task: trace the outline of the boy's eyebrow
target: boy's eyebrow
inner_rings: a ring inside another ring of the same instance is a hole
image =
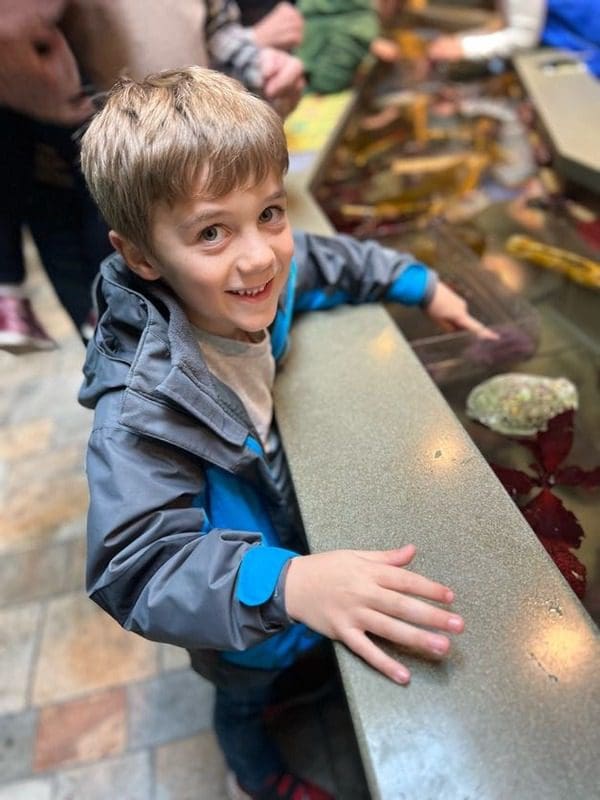
[[[178,225],[177,229],[185,231],[198,225],[206,224],[212,220],[221,216],[225,211],[220,208],[208,209],[196,213]],[[278,200],[286,199],[287,194],[286,190],[282,187],[264,199],[263,203],[268,204]]]

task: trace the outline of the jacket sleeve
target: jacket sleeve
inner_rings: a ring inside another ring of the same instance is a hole
[[[90,596],[125,628],[150,639],[196,649],[244,650],[290,625],[278,579],[284,565],[295,554],[278,548],[262,547],[260,533],[210,528],[201,500],[205,486],[202,466],[178,449],[120,428],[107,426],[94,430],[90,439],[87,460],[90,501],[88,529],[87,585]],[[256,570],[271,572],[271,589],[252,599],[256,584],[251,573]],[[248,601],[240,601],[240,584],[247,584]],[[244,576],[243,561],[250,554]]]
[[[503,12],[505,27],[493,32],[474,33],[461,35],[461,43],[466,58],[470,60],[482,60],[498,57],[506,58],[521,50],[535,47],[540,40],[545,20],[547,3],[543,0],[529,0],[525,3],[520,0],[508,0],[504,4]]]
[[[263,84],[259,60],[260,51],[254,40],[252,30],[241,26],[239,6],[232,0],[208,0],[206,28],[207,45],[211,66],[237,79],[252,91],[260,92]]]
[[[383,247],[374,241],[360,241],[352,237],[340,234],[330,237],[294,232],[295,257],[298,268],[294,311],[322,310],[344,303],[362,303],[386,300],[410,305],[425,304],[431,299],[437,280],[437,273],[418,261],[411,255]]]

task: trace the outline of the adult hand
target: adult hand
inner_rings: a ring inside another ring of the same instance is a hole
[[[461,617],[426,601],[449,604],[455,597],[451,589],[404,568],[411,562],[415,554],[414,545],[407,545],[399,549],[378,552],[342,550],[293,558],[290,562],[285,583],[285,604],[290,617],[331,638],[342,642],[368,663],[394,681],[404,684],[410,680],[410,673],[404,665],[386,653],[367,634],[372,634],[431,658],[438,659],[447,655],[450,645],[449,637],[428,629],[456,633],[462,632],[464,623]]]
[[[302,41],[304,29],[304,20],[301,13],[292,5],[288,2],[279,2],[268,14],[252,27],[255,41],[259,47],[272,47],[284,50],[291,50],[300,45]]]
[[[447,35],[438,37],[431,42],[427,51],[427,55],[434,61],[458,61],[464,58],[464,53],[460,38],[456,36]]]
[[[34,18],[16,35],[0,42],[0,102],[20,112],[38,119],[68,126],[78,125],[93,113],[93,105],[90,99],[82,93],[79,71],[72,52],[63,34],[57,27],[38,18]]]
[[[391,63],[400,60],[401,56],[400,46],[395,42],[384,37],[377,37],[370,43],[370,50],[373,55],[382,61]]]
[[[263,95],[273,106],[282,117],[286,116],[295,108],[299,101],[305,86],[304,69],[302,62],[297,58],[281,50],[268,47],[260,50],[259,61],[263,82]]]
[[[442,281],[438,281],[433,297],[425,309],[426,313],[438,324],[447,331],[463,330],[470,331],[480,338],[494,340],[499,338],[498,334],[488,328],[469,314],[466,301]]]

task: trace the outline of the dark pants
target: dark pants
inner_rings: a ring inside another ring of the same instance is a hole
[[[25,269],[21,240],[22,225],[28,225],[49,278],[61,302],[78,329],[85,320],[92,306],[91,287],[101,260],[112,251],[107,236],[107,228],[88,193],[78,165],[78,148],[73,138],[74,130],[39,123],[5,108],[0,108],[0,249],[0,283],[20,285],[25,280]]]
[[[243,788],[251,792],[258,790],[271,775],[280,773],[286,768],[278,749],[265,723],[265,717],[270,707],[281,708],[287,703],[303,698],[304,702],[330,691],[341,690],[332,646],[329,641],[323,641],[304,654],[289,668],[282,670],[247,669],[224,661],[213,652],[208,655],[206,651],[190,651],[191,668],[216,685],[216,697],[214,713],[214,728],[228,767],[234,772]]]
[[[216,735],[228,766],[234,773],[242,787],[251,792],[260,789],[270,776],[284,772],[284,764],[278,749],[266,729],[263,719],[265,710],[271,701],[272,685],[262,686],[242,686],[223,688],[217,687],[214,714],[214,726]]]

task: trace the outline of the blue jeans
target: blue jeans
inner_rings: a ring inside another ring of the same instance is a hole
[[[271,699],[272,684],[255,686],[236,686],[224,688],[217,686],[214,713],[214,726],[216,735],[228,766],[234,773],[242,787],[251,793],[262,787],[270,776],[281,773],[285,768],[284,763],[277,747],[266,729],[263,719],[264,712]]]

